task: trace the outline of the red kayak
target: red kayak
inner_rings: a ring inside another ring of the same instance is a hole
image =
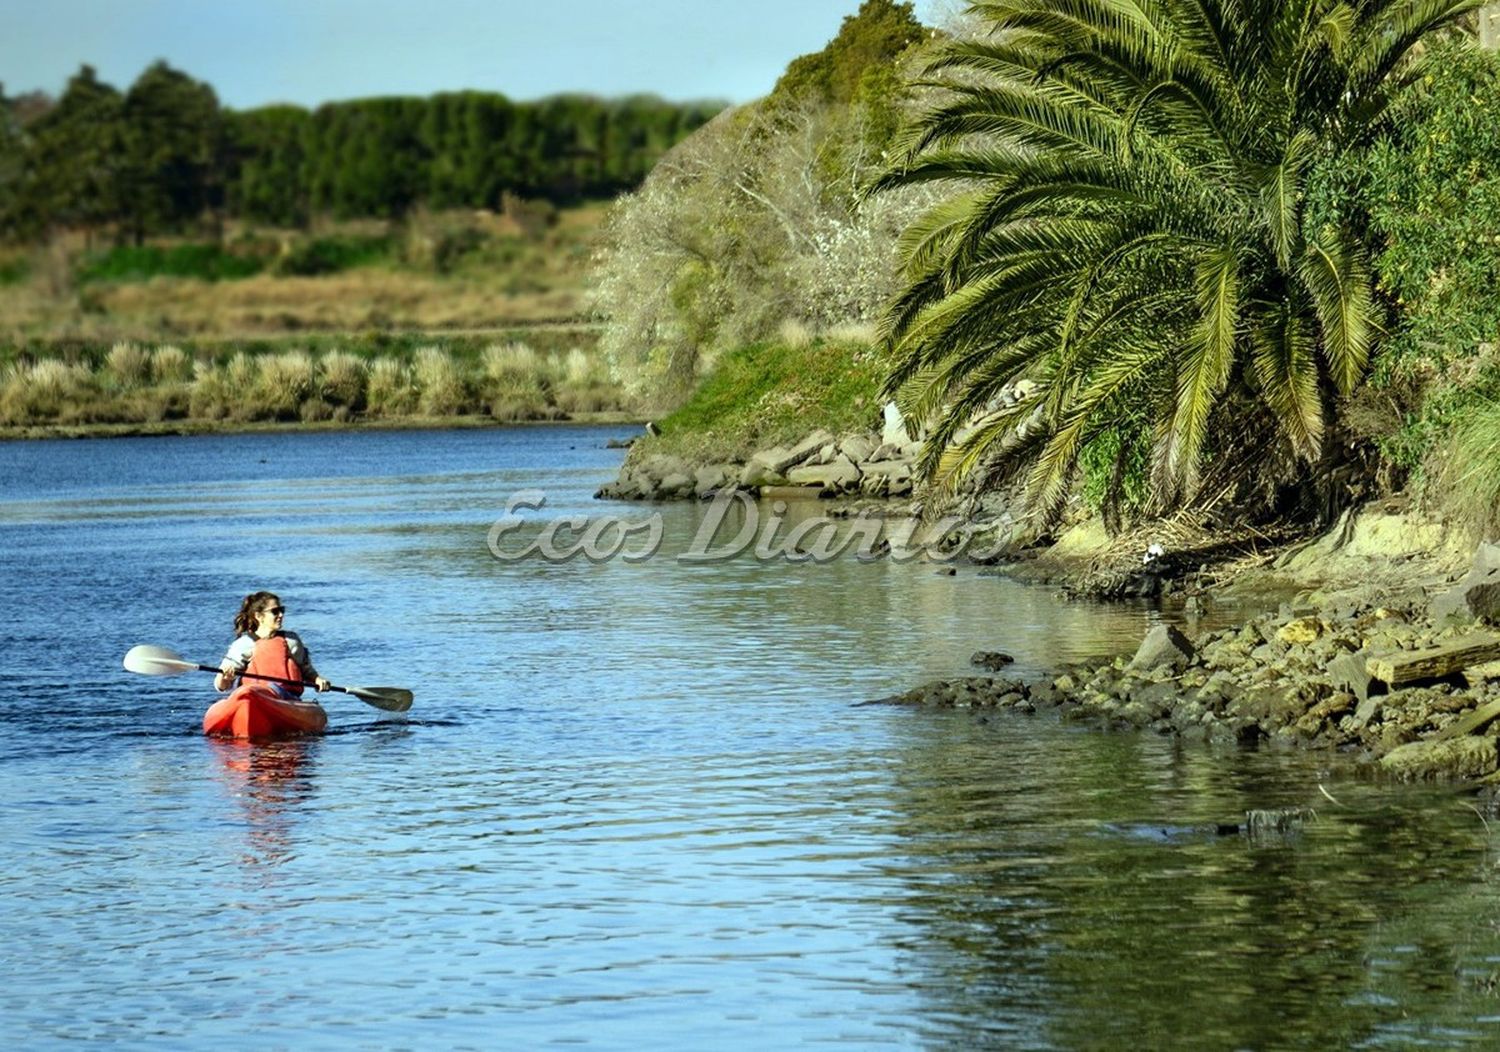
[[[263,687],[242,685],[209,708],[204,718],[203,727],[205,734],[241,738],[262,738],[322,732],[327,724],[327,712],[314,701],[287,698]]]

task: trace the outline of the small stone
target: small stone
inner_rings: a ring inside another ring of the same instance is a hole
[[[996,671],[1014,662],[1014,658],[1007,654],[1000,652],[977,651],[971,656],[970,663],[976,666]]]

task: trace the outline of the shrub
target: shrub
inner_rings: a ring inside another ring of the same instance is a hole
[[[1500,392],[1485,400],[1476,402],[1454,428],[1448,441],[1438,492],[1441,504],[1450,515],[1481,538],[1493,538],[1500,534]]]
[[[151,374],[157,383],[170,383],[190,380],[193,375],[193,363],[189,356],[179,347],[168,345],[157,348],[151,355]]]
[[[56,421],[75,411],[77,401],[90,401],[94,392],[94,377],[86,366],[67,363],[57,359],[43,359],[34,363],[13,366],[7,372],[0,394],[0,419],[9,424],[26,424],[41,421]]]
[[[369,364],[367,384],[367,405],[371,413],[383,416],[399,416],[410,412],[416,407],[417,395],[412,383],[411,372],[404,363],[394,358],[382,356],[375,359]]]
[[[334,406],[346,406],[352,409],[362,408],[365,402],[367,371],[364,360],[353,354],[341,351],[334,351],[323,355],[320,363],[322,374],[322,397]]]
[[[416,351],[413,362],[413,373],[418,393],[418,406],[423,414],[435,416],[453,415],[462,412],[468,402],[465,386],[452,357],[439,347],[422,347]]]
[[[106,368],[120,387],[129,388],[138,386],[146,382],[151,376],[153,363],[151,355],[143,348],[136,344],[128,342],[119,342],[112,346],[106,358]]]
[[[151,246],[119,246],[90,258],[79,268],[77,279],[80,284],[102,281],[139,281],[161,276],[215,281],[250,277],[265,268],[261,259],[228,252],[216,244],[183,244],[169,247]]]
[[[211,420],[219,420],[228,417],[235,400],[235,392],[230,383],[226,371],[210,362],[198,362],[195,368],[195,376],[189,394],[188,410],[192,417]]]
[[[392,242],[388,236],[345,236],[317,238],[293,244],[278,260],[274,268],[278,274],[289,276],[314,276],[337,273],[346,270],[379,262],[390,257]]]
[[[259,382],[255,388],[261,407],[276,419],[297,419],[302,403],[313,393],[316,378],[312,359],[305,351],[292,351],[261,357],[259,364]]]

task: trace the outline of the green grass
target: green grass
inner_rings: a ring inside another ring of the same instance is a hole
[[[886,361],[866,344],[833,340],[818,340],[804,347],[775,342],[753,344],[724,356],[686,404],[657,422],[661,435],[642,444],[648,452],[736,459],[768,446],[798,440],[820,426],[836,433],[877,429],[882,415],[878,392],[887,370]]]
[[[255,257],[233,254],[214,244],[190,243],[171,246],[120,246],[85,258],[78,269],[77,278],[80,284],[109,281],[140,281],[160,276],[215,281],[249,277],[265,269],[266,261]]]
[[[396,257],[395,239],[389,235],[341,235],[314,238],[296,243],[289,252],[278,259],[275,266],[276,273],[293,276],[314,276],[335,273],[389,261]]]

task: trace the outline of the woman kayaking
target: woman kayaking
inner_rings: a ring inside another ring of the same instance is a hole
[[[221,663],[214,685],[221,691],[228,690],[242,673],[253,673],[252,682],[259,688],[273,691],[286,698],[300,698],[303,683],[311,682],[320,693],[329,689],[329,681],[317,672],[301,639],[297,634],[283,629],[285,610],[278,596],[268,591],[259,591],[246,596],[234,620],[235,637]],[[288,680],[293,682],[281,683],[275,680]]]

